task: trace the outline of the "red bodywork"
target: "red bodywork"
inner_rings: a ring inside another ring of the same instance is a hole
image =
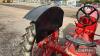
[[[47,51],[45,56],[50,56],[50,52],[54,52],[62,54],[62,56],[70,56],[68,55],[77,56],[96,56],[96,52],[95,47],[81,46],[77,47],[79,48],[82,49],[80,48],[84,49],[84,48],[88,50],[89,48],[89,50],[93,50],[93,52],[85,51],[87,52],[77,52],[76,49],[77,48],[72,42],[69,41],[68,40],[62,48],[62,45],[58,44],[60,43],[57,43],[59,35],[58,37],[59,33],[59,31],[58,30],[56,31],[49,36],[49,38],[46,38],[42,41],[38,43],[38,45],[41,49],[43,46],[43,45],[47,45],[46,46],[48,53]],[[76,23],[76,26],[75,33],[70,35],[73,35],[74,38],[77,38],[77,35],[80,39],[81,37],[84,41],[89,42],[97,41],[95,42],[100,43],[100,41],[98,40],[94,40],[94,37],[97,26],[97,22],[89,26],[85,26],[85,27],[81,24],[80,23]],[[94,21],[95,21],[95,18],[93,17],[90,18]],[[84,21],[83,19],[84,23],[88,23],[87,22],[88,21]],[[92,22],[88,22],[89,23],[90,23]]]
[[[76,47],[76,46],[73,42],[69,41],[66,41],[65,45],[63,47],[62,45],[58,43],[59,31],[60,30],[57,30],[54,32],[49,36],[43,40],[38,43],[38,47],[41,48],[46,47],[46,52],[43,52],[46,54],[42,56],[51,56],[51,54],[52,52],[59,53],[63,56],[71,56],[69,55],[74,56],[96,56],[96,51],[95,47],[97,46],[93,46],[89,47],[91,46],[86,46],[84,45]],[[91,23],[96,21],[95,17],[90,16],[91,21],[88,21],[90,20],[86,17],[82,16],[83,17],[80,17],[81,22],[82,21],[83,24],[79,23],[79,22],[74,24],[76,24],[75,32],[69,34],[74,38],[80,38],[86,42],[96,42],[96,44],[99,44],[100,42],[100,40],[94,40],[94,37],[97,26],[97,22],[91,25],[85,26],[83,25],[86,24],[91,24]],[[86,18],[83,20],[81,20],[82,18]],[[75,49],[80,49],[78,51]]]
[[[77,36],[82,35],[83,35],[82,38],[87,41],[93,41],[94,39],[95,32],[97,27],[97,22],[89,26],[87,26],[83,27],[85,26],[80,23],[76,23],[76,29],[75,32],[76,30],[76,35],[79,35]],[[84,25],[86,22],[88,24],[92,22],[88,22],[90,21],[86,18],[86,20],[83,20]],[[93,23],[94,22],[96,21],[94,17],[91,17]]]
[[[94,37],[97,26],[97,22],[93,24],[88,26],[85,26],[80,23],[76,23],[76,27],[75,32],[73,36],[75,38],[80,38],[87,42],[93,42],[94,41]],[[76,51],[77,46],[76,48],[75,45],[72,43],[71,43],[67,50],[68,54],[72,55],[73,56],[96,56],[96,51],[94,47],[82,46],[77,47],[80,49],[80,52]],[[84,24],[87,23],[88,23],[88,24],[92,22],[89,22],[87,18],[86,17],[86,21],[85,19],[83,20],[82,20]],[[94,23],[95,19],[94,16],[93,18],[92,16],[91,18]],[[92,51],[90,53],[90,50],[94,50]],[[80,19],[83,18],[82,16]],[[86,48],[87,51],[85,51]],[[67,43],[67,45],[68,45],[68,44]],[[82,49],[84,50],[81,50]],[[82,51],[82,52],[81,53],[81,51]]]

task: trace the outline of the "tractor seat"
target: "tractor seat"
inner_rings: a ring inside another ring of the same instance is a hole
[[[87,42],[79,38],[74,39],[72,36],[68,35],[66,35],[65,39],[69,40],[70,41],[79,46],[83,46],[82,45],[90,47],[96,46],[96,43],[94,42]]]

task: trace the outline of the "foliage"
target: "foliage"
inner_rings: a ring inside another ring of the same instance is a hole
[[[95,3],[100,3],[100,0],[81,0],[78,2],[83,3],[90,3],[88,4]]]
[[[94,0],[95,3],[100,3],[100,0]]]

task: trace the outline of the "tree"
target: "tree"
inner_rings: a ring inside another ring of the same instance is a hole
[[[100,0],[80,0],[80,3],[91,3],[89,4],[94,3],[100,3]]]
[[[94,0],[81,0],[78,2],[83,3],[87,3],[91,4],[93,1]]]
[[[94,0],[95,3],[100,3],[100,0]]]
[[[81,0],[78,2],[83,3],[85,2],[85,0]]]

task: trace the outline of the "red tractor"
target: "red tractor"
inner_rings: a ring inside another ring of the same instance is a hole
[[[68,49],[66,50],[70,55],[75,56],[96,56],[96,48],[95,50],[96,45],[100,43],[100,40],[94,40],[94,35],[96,35],[95,32],[97,27],[97,23],[99,18],[99,13],[97,9],[92,6],[88,5],[84,5],[86,6],[81,7],[78,11],[76,15],[77,16],[77,20],[78,22],[74,24],[76,25],[75,32],[74,33],[70,33],[70,35],[68,35],[67,34],[66,39],[69,41],[65,43],[69,43],[67,44],[65,45],[67,46],[69,44]],[[83,15],[80,15],[81,14]]]
[[[34,9],[28,13],[25,17],[27,19],[31,20],[32,22],[31,21],[31,26],[27,28],[26,27],[27,32],[24,36],[27,40],[28,41],[30,41],[28,44],[32,44],[29,46],[30,45],[26,45],[30,47],[25,49],[29,49],[27,51],[30,55],[31,56],[96,56],[96,45],[100,44],[100,40],[94,40],[94,35],[98,35],[96,34],[95,33],[97,27],[97,23],[99,19],[99,13],[97,9],[92,6],[88,5],[84,5],[86,6],[81,7],[78,11],[76,15],[77,21],[77,23],[75,23],[75,29],[76,30],[72,29],[69,31],[73,30],[76,32],[69,32],[69,34],[66,34],[66,36],[62,38],[66,39],[66,42],[62,46],[59,42],[59,31],[60,31],[59,29],[62,25],[63,19],[63,15],[64,13],[62,9],[58,7],[54,6],[50,7],[52,6],[42,6]],[[33,36],[30,39],[30,40],[29,39],[29,36]],[[82,13],[84,14],[79,14]],[[27,33],[29,33],[30,31],[30,34]],[[34,30],[35,28],[35,32]]]

